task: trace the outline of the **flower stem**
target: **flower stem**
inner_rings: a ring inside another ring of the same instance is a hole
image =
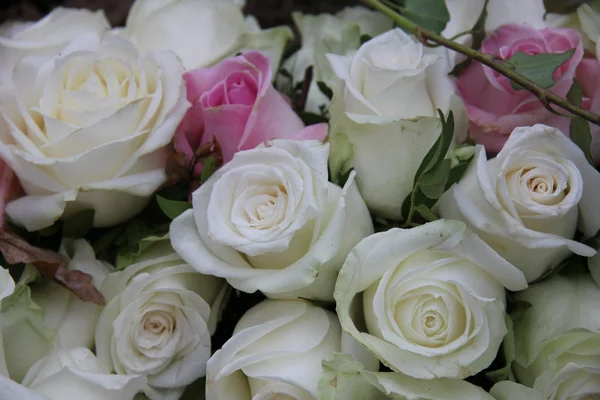
[[[596,125],[600,126],[600,115],[591,112],[571,103],[567,100],[539,86],[527,78],[516,72],[507,65],[505,61],[499,58],[494,55],[481,52],[462,45],[450,39],[445,38],[431,31],[422,28],[405,17],[399,14],[391,8],[383,4],[378,0],[361,0],[366,4],[371,6],[389,17],[398,25],[404,29],[411,32],[425,45],[431,45],[432,42],[445,47],[462,54],[487,66],[517,83],[536,96],[544,106],[546,108],[553,113],[557,113],[552,106],[553,104],[563,109]]]

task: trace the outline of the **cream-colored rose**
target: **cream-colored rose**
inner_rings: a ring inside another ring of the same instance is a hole
[[[242,10],[243,2],[232,0],[136,0],[130,9],[125,27],[119,34],[129,39],[142,51],[171,50],[182,60],[185,70],[209,66],[239,51],[250,49],[257,49],[266,53],[271,58],[273,70],[277,70],[287,41],[292,38],[292,31],[287,27],[278,27],[262,31],[253,18],[245,20]]]
[[[146,380],[143,376],[127,375],[111,375],[106,368],[94,355],[88,348],[75,348],[67,350],[57,344],[54,349],[46,356],[31,367],[21,385],[5,377],[0,374],[0,396],[4,400],[131,400],[144,386]]]
[[[110,25],[103,11],[92,12],[88,10],[57,7],[43,18],[35,23],[29,22],[8,21],[0,25],[0,74],[0,90],[11,90],[12,71],[16,64],[26,55],[52,55],[60,51],[67,43],[81,35],[90,32],[101,33],[109,29]]]
[[[464,378],[475,374],[486,368],[492,363],[507,332],[505,325],[505,287],[511,290],[521,290],[527,287],[523,273],[500,257],[464,224],[456,221],[440,220],[416,228],[408,229],[395,229],[369,236],[356,246],[347,259],[339,275],[334,295],[342,328],[376,355],[380,361],[393,370],[417,378]],[[353,314],[353,308],[362,303],[365,323]]]
[[[460,139],[466,135],[466,116],[463,103],[455,94],[455,83],[448,77],[449,65],[444,52],[426,48],[414,38],[398,28],[378,36],[363,44],[354,56],[328,55],[332,68],[343,84],[335,88],[333,101],[330,109],[331,119],[330,136],[332,144],[332,153],[347,152],[348,159],[344,161],[344,169],[334,162],[330,164],[334,180],[347,169],[354,168],[358,187],[372,213],[385,218],[400,220],[402,202],[412,190],[415,175],[421,162],[440,134],[442,125],[438,115],[438,108],[445,113],[454,110],[456,139]],[[342,134],[352,149],[347,151],[336,139]]]
[[[464,221],[473,227],[479,236],[503,257],[523,271],[529,282],[536,280],[549,270],[558,265],[572,253],[589,257],[595,254],[595,250],[572,239],[578,229],[587,237],[594,236],[600,227],[600,213],[596,212],[597,204],[600,199],[600,175],[587,161],[582,151],[558,129],[539,124],[532,127],[516,128],[495,159],[486,160],[485,149],[481,146],[460,182],[443,195],[439,202],[439,209],[441,217]]]
[[[335,314],[304,301],[284,300],[266,300],[247,311],[237,324],[232,337],[211,358],[208,362],[206,394],[208,400],[234,399],[239,400],[262,399],[317,400],[318,385],[322,370],[322,361],[333,359],[334,353],[347,352],[360,356],[370,368],[378,368],[378,362],[360,346],[342,333],[338,320]]]
[[[322,82],[332,87],[335,76],[326,58],[326,54],[350,55],[360,47],[361,34],[376,36],[392,29],[393,23],[390,19],[381,13],[358,6],[355,7],[346,7],[335,15],[326,13],[315,15],[304,14],[300,12],[292,13],[292,18],[300,33],[302,44],[301,48],[283,63],[283,68],[291,73],[293,80],[293,84],[303,81],[308,67],[313,66],[312,79],[308,92],[305,109],[310,112],[319,113],[329,104],[330,100],[322,92],[317,83]]]
[[[3,300],[0,315],[0,325],[3,347],[0,354],[4,353],[0,364],[6,363],[8,376],[19,383],[33,364],[45,356],[56,343],[68,350],[76,347],[93,348],[96,323],[102,307],[81,300],[64,288],[51,281],[35,282],[36,270],[29,264],[23,273],[12,295]],[[110,266],[97,260],[90,244],[83,240],[64,240],[61,246],[61,253],[72,258],[67,268],[79,270],[92,276],[94,286],[99,288],[110,271]]]
[[[398,373],[388,372],[376,372],[366,371],[361,364],[352,359],[348,354],[337,354],[333,360],[323,362],[324,370],[319,386],[319,400],[365,399],[374,400],[394,399],[405,400],[548,400],[541,393],[514,382],[506,381],[500,382],[493,386],[488,394],[482,388],[462,380],[442,378],[434,379],[418,379]]]
[[[0,273],[0,314],[2,311],[2,299],[3,299],[9,296],[14,292],[15,288],[15,283],[10,274],[8,270],[1,266]],[[3,340],[2,329],[0,329],[0,375],[8,376],[8,370],[6,364],[4,352],[4,347]]]
[[[0,156],[15,171],[27,195],[8,204],[6,210],[11,219],[30,230],[37,230],[53,224],[57,219],[85,209],[95,209],[94,226],[108,226],[124,221],[143,209],[150,197],[166,180],[164,169],[171,139],[188,106],[181,64],[175,55],[169,52],[139,53],[131,43],[122,39],[90,33],[79,36],[52,57],[26,56],[16,67],[13,74],[16,97],[1,95],[2,113],[9,125],[9,132],[0,136]]]
[[[168,240],[161,240],[148,249],[131,265],[108,276],[103,286],[102,291],[108,302],[99,319],[96,330],[96,354],[112,371],[122,375],[141,375],[149,378],[143,391],[149,399],[178,399],[184,391],[185,387],[204,375],[211,348],[211,335],[214,334],[227,289],[223,280],[198,273],[181,259],[172,249]]]
[[[337,273],[348,253],[356,243],[374,231],[371,218],[351,178],[343,189],[327,181],[327,161],[329,146],[316,141],[275,140],[267,146],[236,153],[233,160],[220,169],[192,195],[193,209],[185,212],[172,222],[170,232],[173,247],[186,261],[200,272],[225,278],[236,289],[248,292],[259,290],[273,298],[294,298],[299,297],[331,301]]]
[[[550,400],[592,399],[600,395],[600,318],[597,311],[600,306],[600,289],[587,273],[562,276],[557,275],[549,279],[533,285],[529,289],[515,294],[516,301],[529,303],[531,306],[520,319],[516,320],[514,324],[515,348],[515,360],[513,364],[513,370],[518,381],[540,392]]]

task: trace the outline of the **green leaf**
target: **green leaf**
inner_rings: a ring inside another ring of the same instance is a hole
[[[511,58],[507,60],[510,66],[518,73],[543,88],[551,88],[555,83],[553,75],[556,70],[565,63],[573,56],[575,49],[572,49],[563,53],[541,53],[533,55],[529,55],[520,51],[516,52]],[[512,89],[519,90],[525,89],[523,87],[511,80]]]
[[[339,176],[339,181],[338,179],[339,185],[340,187],[344,187],[349,179],[351,174],[354,170],[354,168],[350,168],[347,172],[343,173]]]
[[[93,242],[92,246],[96,255],[97,256],[109,248],[117,239],[121,234],[125,228],[125,224],[122,224],[110,229],[105,232]]]
[[[575,105],[579,106],[581,103],[583,96],[583,89],[577,80],[574,77],[573,82],[573,83],[566,97],[569,102]]]
[[[404,15],[422,28],[433,31],[439,34],[443,31],[450,19],[450,14],[444,0],[406,0],[402,9]]]
[[[146,224],[143,220],[137,218],[130,221],[127,225],[125,229],[125,237],[127,245],[130,246],[136,245],[138,242],[148,234],[148,228]]]
[[[321,123],[325,123],[329,122],[328,118],[325,117],[321,115],[314,113],[302,111],[297,111],[298,116],[299,116],[306,126]]]
[[[333,132],[326,138],[330,145],[329,163],[330,177],[333,183],[343,186],[349,175],[352,170],[352,161],[354,154],[354,147],[347,134],[343,132]]]
[[[76,238],[80,238],[86,235],[93,226],[93,222],[95,211],[93,210],[83,210],[65,220],[63,225],[62,232],[64,237]]]
[[[287,79],[288,79],[291,81],[293,81],[293,76],[290,72],[283,68],[280,68],[278,73]]]
[[[544,6],[547,13],[568,14],[574,12],[578,7],[586,2],[586,0],[544,0]]]
[[[175,201],[167,199],[158,195],[157,194],[156,199],[162,211],[172,220],[176,218],[181,214],[192,207],[190,203],[186,201]]]
[[[333,98],[333,91],[328,87],[326,83],[322,81],[318,81],[317,84],[321,92],[330,100]]]
[[[372,36],[371,36],[367,34],[362,34],[360,37],[360,45],[362,45],[372,39]]]
[[[442,112],[438,110],[442,124],[442,132],[432,147],[425,156],[418,169],[414,180],[414,184],[416,187],[421,176],[433,168],[446,157],[454,136],[454,117],[452,112],[449,113],[447,121]]]
[[[581,118],[573,118],[570,123],[570,138],[583,152],[590,165],[595,166],[590,150],[592,139],[590,127],[589,122]]]
[[[446,186],[446,190],[448,190],[454,184],[459,182],[462,177],[465,173],[470,163],[470,159],[469,161],[462,162],[450,169],[449,174],[448,180]]]
[[[215,158],[211,156],[207,158],[202,168],[200,183],[201,185],[205,183],[214,173],[216,170],[216,162]]]
[[[439,199],[446,189],[446,185],[448,181],[450,170],[451,160],[446,159],[436,165],[435,168],[429,171],[422,176],[419,183],[419,187],[423,193],[427,198],[435,200]]]
[[[435,221],[439,219],[439,217],[434,214],[426,205],[423,204],[419,204],[415,209],[424,219],[430,222]]]

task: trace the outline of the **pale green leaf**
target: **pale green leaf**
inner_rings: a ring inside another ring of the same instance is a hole
[[[434,214],[426,205],[423,204],[419,204],[415,209],[424,219],[430,222],[435,221],[439,219],[439,217]]]
[[[347,134],[340,132],[334,132],[328,136],[327,140],[330,144],[329,167],[332,181],[337,184],[340,184],[340,181],[344,175],[348,173],[352,168],[352,159],[354,155],[354,147]]]
[[[572,118],[570,125],[570,137],[573,142],[582,150],[586,158],[591,165],[595,168],[595,164],[592,157],[590,147],[591,149],[592,137],[589,122],[581,118]]]
[[[576,49],[572,49],[562,53],[542,53],[531,55],[518,51],[511,57],[507,60],[509,65],[513,68],[513,70],[543,88],[551,88],[555,83],[553,76],[554,72],[561,66],[567,62],[573,55]],[[521,90],[525,88],[511,80],[512,87],[516,90]]]
[[[568,14],[576,11],[578,7],[586,2],[586,0],[544,0],[544,6],[547,12],[547,13]]]
[[[440,34],[445,28],[450,19],[450,14],[444,0],[406,0],[402,9],[403,14],[422,28],[433,31],[436,33]]]
[[[576,79],[573,79],[573,83],[566,97],[569,102],[575,105],[579,106],[581,103],[583,96],[583,89],[582,87]]]
[[[439,199],[446,189],[446,185],[449,178],[451,160],[446,159],[441,162],[433,169],[424,174],[421,178],[419,183],[419,187],[425,196],[430,199],[435,200]]]
[[[176,201],[167,199],[158,195],[157,194],[156,199],[158,204],[161,209],[170,219],[174,219],[184,212],[192,207],[190,203],[185,201]]]
[[[87,234],[92,227],[95,213],[96,212],[92,209],[88,210],[84,210],[75,214],[64,221],[62,229],[62,233],[63,237],[77,238],[81,238]]]
[[[216,170],[216,162],[215,158],[211,156],[207,158],[202,168],[200,183],[201,185],[205,183],[214,173]]]

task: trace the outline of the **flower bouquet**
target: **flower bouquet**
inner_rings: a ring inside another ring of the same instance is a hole
[[[600,209],[600,49],[600,2],[579,0],[369,0],[334,14],[292,14],[296,32],[288,25],[265,29],[234,0],[136,0],[123,27],[111,27],[102,11],[58,8],[37,22],[8,21],[0,26],[0,300],[0,400],[344,400],[348,399],[469,400],[588,400],[600,397]]]

